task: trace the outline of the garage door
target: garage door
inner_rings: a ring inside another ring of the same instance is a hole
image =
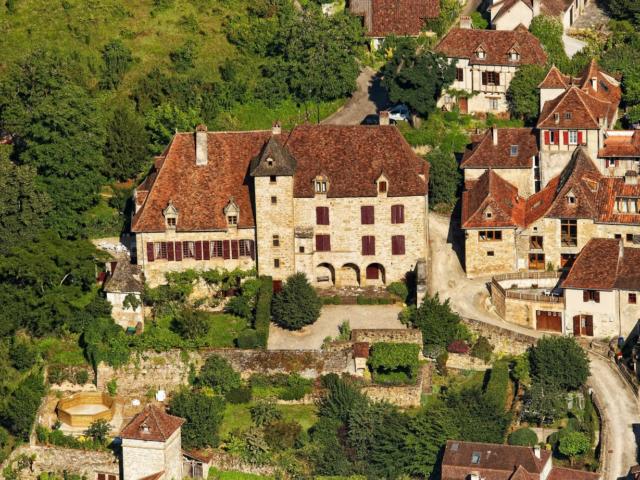
[[[536,326],[537,330],[553,331],[558,332],[562,332],[562,321],[561,312],[546,311],[536,310]]]

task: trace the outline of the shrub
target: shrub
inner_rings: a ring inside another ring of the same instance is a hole
[[[293,448],[302,430],[300,424],[294,421],[290,422],[279,420],[268,424],[265,428],[265,439],[270,448],[280,451]]]
[[[227,303],[224,310],[228,313],[238,316],[242,318],[250,318],[252,313],[252,308],[250,304],[249,299],[243,295],[239,295],[231,298]]]
[[[215,392],[223,394],[231,390],[240,386],[240,375],[235,371],[227,360],[217,355],[213,355],[208,358],[200,371],[199,380],[201,384],[211,387]]]
[[[372,345],[371,352],[368,362],[369,366],[378,374],[385,374],[402,372],[410,379],[415,378],[419,363],[418,355],[419,357],[420,346],[415,344],[403,343],[387,343],[381,342]],[[400,377],[396,376],[393,378],[397,379]]]
[[[28,340],[20,338],[15,338],[10,347],[9,351],[9,355],[12,364],[18,371],[24,371],[35,365],[38,354],[36,348],[29,344]]]
[[[48,367],[47,377],[48,383],[52,385],[55,384],[60,384],[64,382],[67,378],[67,374],[65,368],[59,365],[52,365]]]
[[[447,346],[447,351],[451,353],[466,354],[468,353],[470,349],[469,345],[465,342],[461,340],[456,340],[452,342]]]
[[[530,350],[529,356],[532,378],[547,384],[555,385],[564,390],[575,390],[584,384],[589,374],[589,361],[586,354],[573,337],[544,337],[538,341],[537,345]]]
[[[246,329],[240,333],[236,341],[238,348],[245,349],[253,349],[259,346],[258,332],[253,329]]]
[[[473,346],[471,350],[471,355],[482,360],[486,363],[490,362],[494,346],[492,346],[487,338],[481,335],[477,340]]]
[[[111,427],[108,421],[104,419],[98,419],[91,423],[87,430],[84,433],[84,435],[91,438],[98,443],[105,444],[109,433],[111,429]]]
[[[494,405],[497,410],[506,410],[506,404],[509,391],[510,382],[509,381],[509,371],[508,364],[505,360],[495,362],[490,372],[489,380],[484,394],[487,401]]]
[[[279,396],[280,399],[285,400],[301,400],[305,395],[311,391],[311,381],[303,378],[297,374],[290,374],[287,379],[287,383],[285,388]]]
[[[172,328],[184,338],[191,340],[195,340],[203,337],[208,334],[210,327],[210,322],[206,312],[199,311],[187,308],[180,311],[172,323]]]
[[[436,366],[437,370],[441,375],[446,376],[447,374],[447,369],[446,365],[448,360],[448,353],[445,351],[441,353],[436,357]]]
[[[239,387],[229,390],[225,395],[225,397],[228,402],[234,404],[242,404],[249,403],[252,399],[252,391],[250,387]]]
[[[346,341],[350,340],[352,331],[348,320],[345,320],[340,324],[339,329],[339,333],[338,340],[342,341]]]
[[[341,296],[340,298],[337,294],[332,296],[326,297],[322,297],[322,303],[325,305],[338,305],[342,303]]]
[[[403,302],[407,303],[409,292],[407,285],[403,282],[393,282],[386,287],[387,291],[392,294],[400,298]]]
[[[274,321],[284,328],[294,330],[298,330],[307,325],[313,324],[318,318],[320,314],[321,302],[315,290],[309,283],[305,274],[300,272],[292,275],[288,278],[281,292],[276,295],[273,299],[272,305]]]
[[[189,449],[196,448],[217,447],[219,442],[218,432],[223,419],[225,408],[225,400],[219,396],[211,396],[201,392],[192,392],[185,389],[177,393],[170,402],[170,408],[171,414],[184,418],[186,422],[182,428],[182,444]]]
[[[257,401],[255,405],[250,409],[251,419],[256,426],[261,426],[269,424],[282,418],[282,413],[277,408],[273,399],[262,399]]]
[[[256,310],[254,323],[254,327],[257,333],[258,345],[264,348],[267,346],[271,316],[271,308],[273,293],[273,286],[272,277],[264,276],[260,278],[260,284],[256,304]]]
[[[74,375],[74,379],[75,383],[79,385],[83,385],[87,383],[89,378],[89,374],[88,374],[87,370],[81,369],[83,370],[76,371]]]
[[[110,396],[114,397],[117,393],[117,380],[114,378],[107,383],[107,390]]]
[[[570,458],[571,464],[572,466],[576,456],[586,453],[589,449],[591,445],[589,440],[583,432],[571,431],[565,435],[561,435],[558,447],[560,453]]]

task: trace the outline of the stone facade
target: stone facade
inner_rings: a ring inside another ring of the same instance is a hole
[[[500,273],[515,271],[516,265],[516,253],[515,249],[516,241],[516,229],[490,230],[500,231],[502,236],[501,240],[482,240],[481,233],[488,230],[471,229],[465,231],[465,265],[468,278],[486,277]]]
[[[534,172],[533,168],[493,168],[494,172],[507,181],[518,188],[519,194],[526,198],[536,192],[535,191]],[[464,168],[464,182],[476,180],[487,170],[480,168]]]
[[[405,343],[416,344],[422,346],[423,342],[422,332],[417,329],[354,329],[351,334],[351,340],[356,343],[361,342],[365,342],[371,344],[384,342],[389,343]]]
[[[536,337],[523,334],[494,325],[477,320],[463,317],[463,321],[470,330],[477,335],[481,335],[487,338],[494,347],[494,353],[500,355],[519,355],[527,351],[529,347],[535,345],[537,341]]]
[[[468,355],[453,353],[449,352],[446,365],[447,369],[478,371],[485,371],[491,369],[491,364],[486,363],[482,360]]]
[[[181,437],[181,431],[179,427],[165,442],[155,441],[148,441],[124,438],[122,442],[122,462],[123,480],[137,480],[156,473],[164,471],[163,480],[177,480],[182,478],[182,460]]]
[[[557,137],[557,143],[553,144],[546,144],[544,140],[540,140],[540,153],[539,151],[540,163],[541,185],[543,188],[553,178],[560,174],[570,161],[572,156],[579,144],[573,143],[565,144],[563,130],[555,130]],[[574,130],[582,137],[583,145],[587,148],[590,158],[597,159],[599,149],[603,146],[605,126],[598,130]],[[603,174],[609,174],[604,168],[604,162],[599,161],[595,162]],[[544,139],[548,129],[541,129],[539,132],[539,138]]]

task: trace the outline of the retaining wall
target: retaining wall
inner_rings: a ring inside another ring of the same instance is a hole
[[[537,342],[537,338],[532,336],[516,332],[494,325],[490,324],[474,319],[463,317],[463,321],[471,331],[479,335],[485,336],[494,347],[494,353],[503,354],[509,354],[518,355],[523,353],[531,346]]]

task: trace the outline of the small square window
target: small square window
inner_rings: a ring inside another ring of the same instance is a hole
[[[481,453],[479,452],[473,452],[472,454],[471,463],[476,465],[479,464],[480,464],[481,457]]]
[[[554,112],[554,120],[555,122],[559,122],[560,118],[560,114],[556,112],[555,114]]]
[[[488,211],[485,213],[485,217],[488,219],[492,218],[492,212]]]
[[[572,116],[571,112],[565,112],[565,119],[571,119],[572,117]]]
[[[270,178],[270,183],[276,183],[277,181],[277,177],[275,175],[271,175]]]
[[[299,246],[299,253],[305,253],[305,247],[303,246]]]
[[[230,215],[232,216],[228,216],[227,219],[229,225],[237,225],[238,221],[238,217],[234,215]]]
[[[273,235],[273,245],[274,247],[278,247],[280,246],[279,235]]]
[[[280,266],[280,259],[276,259],[278,258],[274,259],[274,268],[279,268]]]
[[[618,240],[622,239],[622,235],[620,234],[614,234],[614,238]]]
[[[510,156],[514,157],[518,155],[518,145],[511,145],[510,148]]]
[[[387,191],[387,182],[385,181],[380,181],[378,187],[379,194],[380,193],[386,193]]]
[[[277,204],[277,198],[276,196],[272,196],[271,199],[271,204]]]
[[[571,195],[568,195],[566,198],[568,204],[572,205],[576,204],[576,197]]]
[[[176,218],[172,217],[168,217],[170,218],[167,218],[167,225],[170,227],[175,228],[176,226]]]
[[[636,293],[629,293],[628,296],[628,303],[631,304],[636,304],[637,302],[637,300]]]
[[[491,251],[487,251],[487,256],[494,257],[495,255],[494,251],[490,250]]]
[[[626,234],[626,241],[629,242],[633,242],[634,238],[633,234]]]

